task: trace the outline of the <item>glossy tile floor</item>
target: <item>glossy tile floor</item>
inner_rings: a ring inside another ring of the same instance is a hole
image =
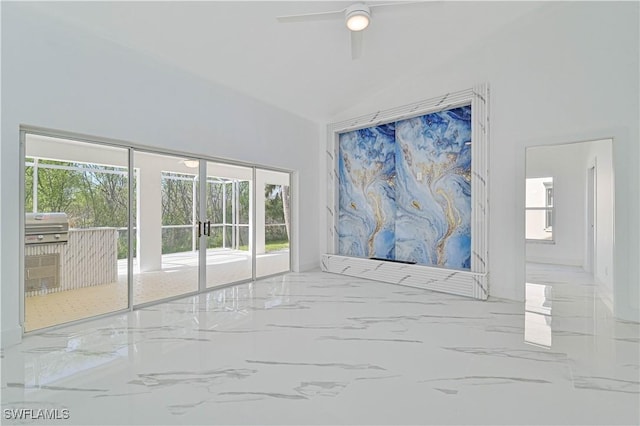
[[[536,424],[639,424],[640,418],[639,324],[613,320],[598,299],[590,277],[577,269],[532,265],[529,271],[531,297],[527,304],[493,300],[482,302],[444,294],[317,272],[293,274],[246,284],[32,336],[2,353],[2,394],[3,424],[48,423],[44,421],[15,421],[6,419],[12,409],[47,409],[69,419],[51,420],[50,424]]]

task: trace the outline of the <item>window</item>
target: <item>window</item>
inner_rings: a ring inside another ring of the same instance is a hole
[[[552,209],[553,205],[553,186],[552,182],[544,182],[546,195],[545,208],[547,208],[545,216],[545,229],[550,230],[552,229],[552,225],[553,211]]]
[[[553,200],[554,196],[553,191],[553,177],[543,177],[541,178],[526,178],[526,239],[533,241],[542,241],[553,242],[554,204]]]

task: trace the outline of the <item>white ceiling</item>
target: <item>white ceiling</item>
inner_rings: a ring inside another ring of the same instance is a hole
[[[324,20],[285,24],[277,22],[276,16],[341,9],[354,2],[314,1],[273,2],[269,1],[201,2],[53,2],[31,3],[32,7],[90,31],[97,35],[197,75],[205,79],[234,89],[304,117],[323,122],[360,101],[367,93],[392,81],[442,65],[475,43],[541,6],[540,2],[419,2],[373,9],[371,26],[365,30],[362,57],[356,60],[351,59],[349,34],[342,19]]]

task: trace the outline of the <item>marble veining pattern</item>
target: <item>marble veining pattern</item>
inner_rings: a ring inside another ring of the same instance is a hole
[[[339,214],[338,228],[339,255],[369,257],[409,261],[425,265],[464,269],[471,269],[471,106],[469,105],[339,134]]]
[[[3,419],[3,424],[149,425],[180,424],[594,424],[640,424],[639,324],[613,320],[605,305],[596,298],[596,287],[575,269],[540,267],[530,270],[531,285],[547,287],[523,304],[491,299],[486,302],[420,289],[413,289],[357,278],[317,272],[290,274],[223,289],[135,311],[26,337],[21,344],[2,350],[2,412],[29,409],[69,410],[69,419],[52,421]],[[544,321],[532,320],[531,315],[543,315]]]
[[[394,123],[372,127],[339,134],[339,211],[338,232],[339,253],[348,256],[395,259],[395,233],[396,207],[394,183],[396,149]]]
[[[395,228],[396,234],[396,258],[426,265],[470,270],[471,261],[471,106],[465,106],[396,122],[395,128],[396,146],[396,193],[397,211]]]

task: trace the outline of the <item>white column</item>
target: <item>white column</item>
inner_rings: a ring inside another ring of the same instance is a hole
[[[254,241],[253,240],[253,231],[255,224],[253,218],[253,212],[255,207],[253,204],[253,194],[255,190],[255,182],[252,181],[252,179],[248,179],[249,183],[249,214],[248,241],[248,245],[249,253],[254,253],[253,250]],[[256,238],[257,240],[257,235]]]
[[[265,196],[264,189],[266,182],[264,171],[258,169],[256,172],[256,181],[255,185],[256,197],[255,196],[256,202],[255,208],[256,214],[256,254],[265,254]]]
[[[226,199],[227,193],[226,188],[227,190],[227,182],[223,182],[222,185],[222,247],[226,249],[226,212],[227,206]]]
[[[39,159],[34,157],[33,173],[32,178],[32,210],[34,213],[38,212],[38,171]]]
[[[153,162],[141,156],[136,156],[136,165],[140,170],[137,188],[137,255],[141,272],[161,270],[162,266],[162,242],[161,173],[161,169],[156,167]]]
[[[197,190],[198,186],[197,184],[198,180],[195,176],[192,185],[192,224],[195,225],[198,219],[198,209],[196,205],[196,200],[198,199],[197,194]],[[197,233],[197,229],[194,225],[192,228],[192,251],[196,252],[198,234]],[[201,213],[201,217],[205,217],[204,210],[202,215]],[[204,185],[206,189],[206,180]]]

